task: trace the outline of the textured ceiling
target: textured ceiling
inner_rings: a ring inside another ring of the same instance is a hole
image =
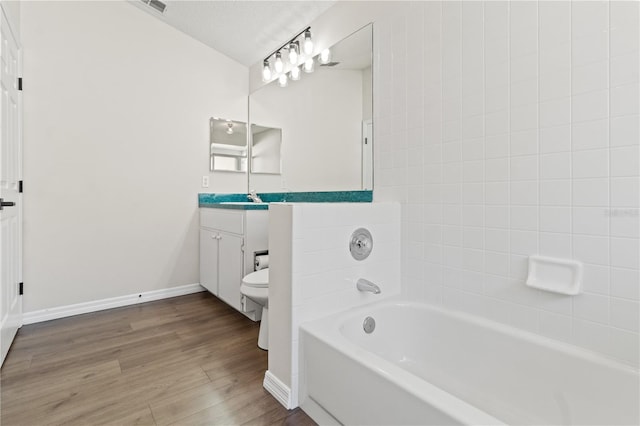
[[[298,32],[302,30],[321,14],[334,4],[334,0],[317,1],[313,0],[283,1],[212,0],[208,1],[178,0],[162,1],[168,5],[163,15],[139,0],[129,0],[130,3],[183,32],[246,66],[251,66],[288,41]]]

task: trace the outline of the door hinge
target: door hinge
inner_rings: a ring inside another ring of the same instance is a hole
[[[18,90],[20,91],[24,90],[22,88],[23,86],[22,81],[22,77],[19,77],[18,80]]]
[[[18,184],[18,191],[19,193],[23,193],[23,182],[21,179]]]
[[[368,138],[365,137],[364,142],[366,144],[368,144]]]
[[[23,295],[24,289],[24,284],[25,283],[21,282],[19,284],[19,295]]]

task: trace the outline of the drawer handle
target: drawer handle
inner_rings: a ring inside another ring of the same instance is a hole
[[[0,210],[2,210],[5,208],[3,207],[8,207],[15,206],[15,202],[11,202],[9,201],[5,202],[1,197],[0,199]]]

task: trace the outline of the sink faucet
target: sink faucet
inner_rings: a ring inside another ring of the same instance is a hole
[[[260,197],[257,194],[255,190],[251,190],[247,196],[248,199],[253,202],[258,203],[262,203],[262,201]]]
[[[357,282],[357,288],[359,291],[366,292],[370,292],[376,294],[380,294],[381,290],[379,286],[363,278],[359,278]]]

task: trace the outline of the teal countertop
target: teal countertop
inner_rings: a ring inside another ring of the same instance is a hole
[[[369,190],[361,191],[336,191],[314,192],[293,192],[271,193],[259,193],[258,196],[262,199],[263,203],[256,203],[248,202],[247,194],[235,194],[198,193],[198,197],[199,207],[248,210],[264,210],[268,209],[268,204],[272,202],[304,202],[308,203],[365,202],[372,202],[373,196],[373,192]]]

